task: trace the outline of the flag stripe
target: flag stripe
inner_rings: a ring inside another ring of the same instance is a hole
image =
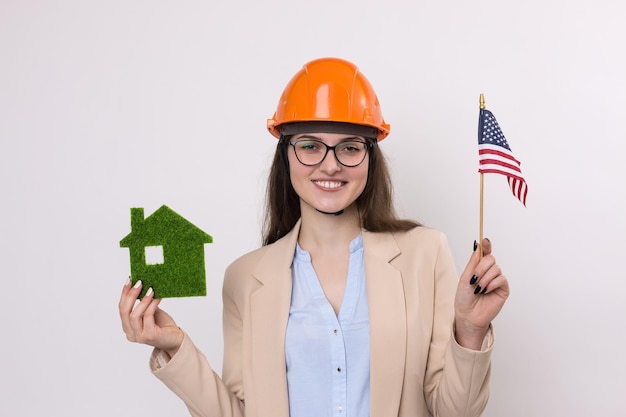
[[[481,158],[480,160],[481,168],[479,169],[484,169],[485,167],[494,166],[498,166],[502,167],[502,170],[517,175],[521,175],[521,171],[519,166],[508,164],[496,159]]]
[[[480,168],[479,171],[481,173],[494,173],[504,175],[504,176],[514,178],[519,180],[523,180],[523,178],[518,174],[520,173],[513,173],[509,171],[506,171],[502,169],[498,166],[491,166],[484,168]]]
[[[482,159],[493,159],[501,161],[504,163],[517,165],[518,166],[520,165],[519,161],[515,160],[515,159],[504,156],[502,154],[494,153],[490,151],[486,151],[488,152],[479,152],[479,157]]]
[[[520,164],[520,162],[515,158],[511,152],[505,149],[501,148],[492,145],[484,144],[480,144],[479,147],[479,155],[488,154],[492,154],[500,156],[504,159],[508,159]]]
[[[521,180],[516,178],[510,177],[508,179],[509,184],[514,195],[525,205],[526,205],[527,188],[526,183],[523,179]]]

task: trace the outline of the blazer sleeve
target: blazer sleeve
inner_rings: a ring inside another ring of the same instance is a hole
[[[205,356],[194,344],[186,333],[183,342],[179,350],[171,359],[167,353],[158,349],[154,349],[150,362],[153,374],[180,398],[182,399],[193,417],[240,417],[244,415],[243,404],[225,384],[209,364]]]
[[[223,370],[223,379],[212,369],[205,356],[194,344],[187,333],[178,352],[170,359],[166,352],[154,349],[151,359],[151,365],[154,375],[184,401],[192,417],[241,417],[245,416],[242,383],[241,360],[241,319],[229,286],[225,284],[223,292],[223,315],[225,346]]]
[[[434,306],[433,331],[425,379],[425,394],[429,408],[433,416],[448,417],[479,417],[486,406],[489,395],[490,362],[493,337],[491,328],[485,340],[483,351],[475,351],[462,347],[456,342],[452,324],[454,320],[454,302],[458,279],[452,256],[445,236],[441,233],[439,241],[439,248],[434,271]]]

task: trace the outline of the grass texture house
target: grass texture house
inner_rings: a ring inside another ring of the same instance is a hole
[[[154,288],[155,298],[202,296],[206,295],[206,272],[204,258],[204,245],[212,242],[212,237],[195,226],[167,206],[163,205],[151,215],[144,219],[144,208],[131,208],[131,232],[120,241],[120,247],[129,248],[131,276],[133,285],[140,279],[144,285],[138,298],[142,298],[150,287]]]

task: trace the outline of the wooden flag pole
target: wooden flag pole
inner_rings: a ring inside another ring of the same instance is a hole
[[[483,253],[482,247],[483,235],[483,219],[484,197],[484,174],[480,172],[480,198],[479,221],[479,238],[480,256],[482,259]],[[485,101],[484,96],[481,92],[479,100],[480,111],[485,109]],[[479,136],[481,133],[479,131]]]

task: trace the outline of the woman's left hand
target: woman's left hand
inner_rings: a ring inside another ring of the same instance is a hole
[[[509,295],[509,284],[502,272],[491,252],[492,248],[491,242],[487,239],[483,239],[482,246],[482,259],[480,255],[480,247],[475,250],[461,276],[457,289],[455,303],[455,336],[458,343],[462,346],[476,350],[480,350],[485,336],[493,319],[497,316]]]

